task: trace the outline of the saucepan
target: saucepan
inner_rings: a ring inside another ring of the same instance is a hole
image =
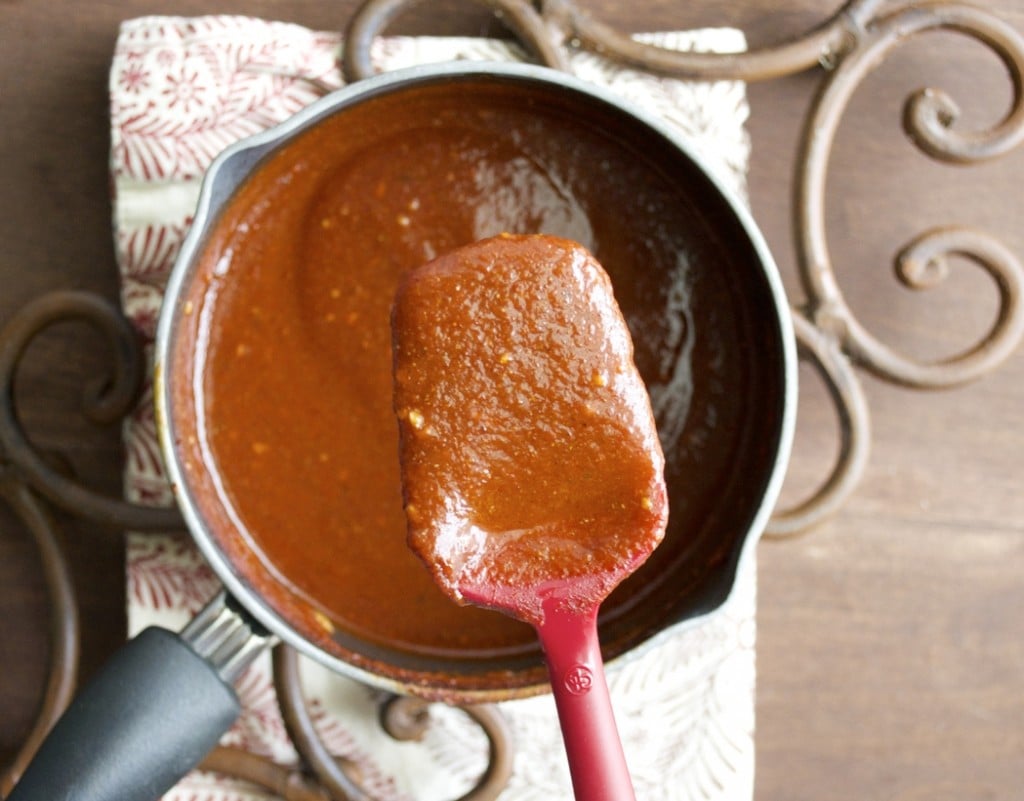
[[[607,269],[635,342],[637,363],[650,391],[666,461],[671,521],[656,554],[603,605],[599,635],[611,668],[718,609],[726,600],[777,499],[792,435],[796,402],[794,343],[786,299],[769,251],[748,212],[674,130],[601,89],[540,66],[459,63],[409,69],[362,81],[323,98],[281,125],[227,149],[208,170],[192,226],[170,280],[160,323],[155,362],[156,405],[167,467],[191,534],[227,591],[179,634],[152,628],[138,635],[76,699],[10,798],[155,798],[210,749],[239,711],[230,681],[267,642],[281,641],[335,671],[390,691],[459,703],[503,700],[545,691],[547,671],[534,638],[492,613],[441,604],[427,574],[407,552],[397,479],[397,429],[391,416],[387,316],[397,275],[443,251],[502,231],[557,234],[587,245]]]

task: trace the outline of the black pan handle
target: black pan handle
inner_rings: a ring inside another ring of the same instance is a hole
[[[48,735],[7,801],[155,801],[204,758],[240,713],[240,704],[230,682],[268,642],[264,632],[253,633],[248,625],[232,630],[224,622],[227,617],[238,617],[219,596],[180,635],[157,627],[147,628],[121,648],[76,697]]]

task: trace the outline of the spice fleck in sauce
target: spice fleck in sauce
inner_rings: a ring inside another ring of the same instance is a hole
[[[604,270],[586,249],[574,242],[550,236],[515,236],[506,234],[463,247],[407,274],[398,291],[392,316],[396,413],[400,422],[402,477],[411,546],[430,567],[442,588],[457,601],[470,586],[536,590],[554,585],[584,588],[594,604],[604,598],[621,578],[643,562],[663,536],[667,515],[662,456],[647,390],[633,362],[633,345]],[[541,622],[540,593],[533,591],[518,613],[531,623]]]

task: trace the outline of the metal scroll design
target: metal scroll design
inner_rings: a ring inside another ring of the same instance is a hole
[[[116,423],[128,415],[139,399],[146,375],[139,337],[115,305],[94,294],[76,291],[58,291],[40,297],[20,309],[0,330],[0,495],[31,535],[39,552],[49,603],[49,664],[41,703],[32,727],[11,764],[0,772],[0,797],[7,797],[52,726],[70,703],[79,674],[80,618],[71,569],[49,504],[78,517],[121,531],[158,532],[186,529],[178,509],[139,505],[104,496],[83,484],[35,448],[18,417],[15,395],[15,375],[32,341],[51,326],[73,322],[86,324],[102,335],[113,362],[110,376],[87,383],[80,402],[85,420],[100,424]],[[318,735],[301,688],[297,653],[285,645],[275,648],[273,672],[279,707],[302,764],[288,767],[235,747],[217,747],[199,767],[253,782],[289,801],[323,801],[329,799],[372,801],[373,797],[361,786],[353,766],[331,754]],[[462,708],[487,736],[491,755],[475,786],[457,801],[494,801],[511,776],[511,736],[507,725],[495,707],[484,705]],[[381,701],[381,726],[396,739],[416,739],[429,723],[429,703],[388,695]]]
[[[929,363],[908,357],[878,340],[858,320],[844,298],[831,260],[825,230],[825,186],[829,155],[840,120],[854,91],[891,51],[916,34],[943,29],[964,33],[989,47],[1005,65],[1013,86],[1012,106],[999,123],[985,131],[961,131],[955,124],[958,114],[955,102],[945,92],[929,89],[914,93],[905,103],[904,126],[908,135],[926,155],[951,163],[970,164],[1006,154],[1024,139],[1024,38],[1000,20],[974,7],[936,3],[917,7],[908,5],[867,23],[849,16],[854,45],[834,63],[806,119],[797,166],[794,223],[799,272],[808,300],[797,310],[800,351],[824,374],[841,419],[842,450],[830,477],[809,499],[795,507],[777,512],[769,525],[768,536],[781,537],[807,531],[838,508],[853,490],[866,465],[870,430],[867,404],[850,364],[858,365],[889,382],[920,389],[951,387],[977,379],[1003,362],[1024,338],[1024,310],[1020,307],[1024,269],[1014,254],[992,236],[978,229],[952,225],[932,228],[912,239],[895,258],[895,273],[901,282],[912,289],[927,289],[938,285],[949,272],[949,257],[960,255],[984,269],[997,286],[999,305],[994,323],[984,337],[952,357]]]
[[[88,384],[82,397],[83,415],[93,423],[114,423],[129,412],[144,375],[142,356],[130,325],[109,302],[88,293],[67,291],[48,294],[19,309],[0,334],[0,494],[31,534],[39,552],[50,605],[50,662],[42,702],[32,729],[12,763],[0,777],[0,795],[6,796],[54,723],[69,703],[77,680],[80,636],[78,608],[70,568],[58,536],[56,523],[45,501],[76,515],[107,524],[120,523],[142,529],[182,527],[175,512],[141,508],[97,494],[63,472],[33,446],[18,420],[15,401],[15,378],[21,358],[37,335],[53,324],[73,320],[87,323],[105,338],[113,358],[112,377]]]
[[[851,0],[816,28],[780,44],[739,53],[681,52],[643,43],[596,20],[570,0],[544,0],[538,9],[526,0],[480,0],[499,12],[528,51],[549,66],[565,70],[568,50],[582,47],[634,68],[687,79],[763,81],[819,67],[825,71],[820,90],[806,116],[795,175],[794,233],[799,272],[806,299],[793,305],[799,356],[820,375],[836,408],[840,426],[840,451],[827,476],[803,501],[774,513],[765,535],[780,538],[806,532],[836,512],[854,491],[867,466],[871,433],[869,410],[855,367],[863,368],[888,381],[915,389],[949,387],[977,379],[1003,362],[1024,338],[1024,312],[1021,299],[1024,271],[1018,258],[993,236],[974,228],[950,225],[929,229],[909,242],[895,259],[896,276],[906,286],[922,290],[938,285],[948,273],[950,257],[961,256],[984,269],[997,286],[999,303],[995,321],[985,336],[954,356],[932,364],[915,360],[884,344],[860,323],[846,302],[830,257],[826,235],[825,187],[829,157],[839,123],[853,93],[893,50],[915,35],[937,30],[957,31],[991,49],[1005,67],[1013,88],[1012,104],[998,123],[985,131],[962,130],[956,101],[939,89],[918,90],[905,102],[904,129],[911,140],[930,158],[966,166],[1007,154],[1024,140],[1024,38],[1008,24],[980,8],[948,2],[890,4],[880,0]],[[368,0],[352,20],[347,31],[343,68],[347,80],[356,80],[373,72],[369,46],[404,9],[416,4],[415,0]]]

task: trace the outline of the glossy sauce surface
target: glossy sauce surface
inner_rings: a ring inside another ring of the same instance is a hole
[[[440,586],[455,600],[502,597],[492,604],[536,625],[542,621],[541,596],[550,595],[595,608],[623,577],[640,565],[663,538],[667,513],[662,454],[646,388],[633,362],[633,345],[605,271],[587,250],[575,242],[547,235],[518,236],[506,234],[461,247],[407,274],[399,286],[392,315],[396,415],[399,421],[402,476],[410,544],[431,570]]]
[[[367,100],[317,124],[269,156],[226,205],[202,246],[193,279],[180,299],[182,340],[170,369],[188,379],[175,383],[173,404],[185,472],[209,531],[240,573],[291,626],[328,651],[341,647],[346,660],[399,658],[429,659],[464,670],[465,659],[522,658],[541,666],[532,629],[501,614],[452,604],[406,545],[392,391],[389,313],[401,275],[446,251],[502,232],[555,234],[584,244],[608,271],[633,338],[636,362],[648,388],[664,451],[673,513],[664,545],[602,607],[602,617],[615,627],[648,594],[677,596],[728,554],[728,539],[699,540],[721,488],[733,481],[732,461],[749,436],[736,397],[751,369],[744,332],[748,313],[721,255],[726,252],[680,177],[663,173],[660,165],[678,157],[661,140],[639,141],[629,119],[565,104],[561,97],[509,85],[471,81],[458,86],[421,86]],[[692,368],[702,362],[702,381],[694,383]],[[625,625],[608,642],[632,635]]]

